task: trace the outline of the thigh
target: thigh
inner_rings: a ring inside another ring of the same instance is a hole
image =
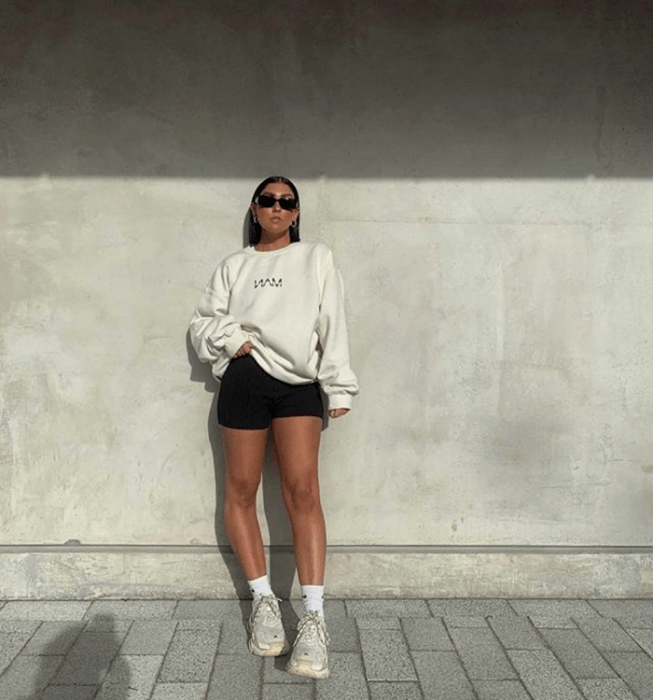
[[[270,429],[259,429],[251,430],[227,428],[223,426],[221,431],[227,486],[237,489],[242,492],[256,492],[260,483],[263,465],[265,460],[266,447]]]
[[[318,473],[318,456],[322,425],[321,418],[313,416],[295,416],[272,419],[272,432],[275,451],[279,467],[281,480],[284,487],[290,487],[313,480],[317,481]]]
[[[232,360],[222,378],[217,405],[218,421],[221,426],[232,429],[253,430],[268,428],[270,424],[270,414],[267,400],[265,396],[266,391],[265,384],[266,377],[253,358],[247,355]]]

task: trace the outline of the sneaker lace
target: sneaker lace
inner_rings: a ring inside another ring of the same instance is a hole
[[[310,611],[303,616],[298,625],[298,632],[296,642],[301,637],[307,644],[314,644],[318,638],[323,645],[327,645],[331,642],[326,629],[324,620],[320,614],[316,611]]]
[[[266,595],[261,597],[254,612],[253,620],[256,622],[261,616],[265,615],[269,622],[271,617],[274,621],[280,619],[281,615],[278,603],[281,600],[272,595]]]

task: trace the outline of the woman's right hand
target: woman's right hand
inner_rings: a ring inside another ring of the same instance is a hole
[[[252,343],[248,341],[241,346],[235,354],[234,357],[241,357],[247,354],[249,354],[253,347]]]

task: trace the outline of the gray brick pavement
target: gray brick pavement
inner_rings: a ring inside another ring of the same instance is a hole
[[[247,651],[245,623],[251,605],[245,601],[18,601],[0,602],[0,699],[5,700],[200,700],[468,700],[653,700],[653,600],[466,600],[327,600],[326,615],[330,638],[331,677],[323,682],[290,675],[285,671],[286,657],[261,659]],[[283,621],[292,642],[302,610],[299,600],[282,602]]]
[[[614,671],[580,630],[566,629],[561,630],[554,629],[543,631],[543,635],[550,648],[569,674],[575,679],[602,678],[608,678],[617,676]]]

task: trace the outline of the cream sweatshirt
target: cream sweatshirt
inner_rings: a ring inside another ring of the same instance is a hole
[[[324,243],[297,242],[275,251],[257,251],[251,246],[230,255],[220,263],[208,283],[190,324],[191,340],[200,360],[212,364],[214,377],[221,378],[236,351],[248,340],[254,345],[250,355],[270,375],[289,384],[300,384],[318,381],[328,398],[328,408],[351,408],[353,398],[358,392],[357,380],[350,367],[342,278],[334,263],[332,252]]]

